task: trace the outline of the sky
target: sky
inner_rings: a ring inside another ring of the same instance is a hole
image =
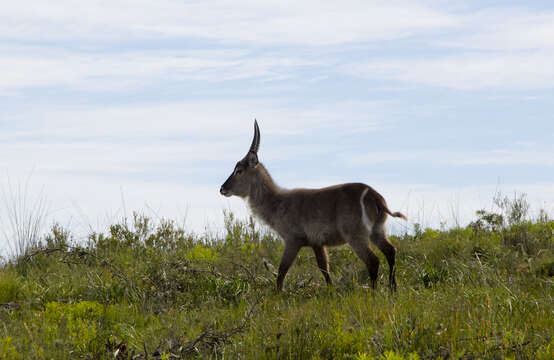
[[[242,199],[219,196],[219,188],[250,146],[255,117],[261,128],[260,158],[280,187],[320,187],[345,182],[365,182],[385,196],[391,210],[405,212],[411,221],[390,220],[390,231],[405,231],[417,223],[427,226],[467,224],[479,208],[491,209],[493,195],[499,191],[509,196],[526,193],[534,214],[542,208],[554,215],[554,5],[549,1],[368,1],[138,1],[37,1],[0,2],[0,186],[2,190],[0,253],[7,248],[10,229],[9,205],[19,193],[30,210],[40,199],[46,206],[44,232],[55,221],[68,228],[78,240],[137,211],[156,218],[169,217],[194,232],[221,231],[224,208],[244,217],[249,213]]]

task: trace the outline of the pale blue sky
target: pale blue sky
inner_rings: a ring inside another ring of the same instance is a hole
[[[474,1],[470,2],[426,1],[237,1],[113,1],[109,2],[37,1],[3,2],[0,6],[0,119],[2,187],[25,180],[32,171],[31,183],[34,193],[43,188],[50,204],[50,221],[59,220],[80,236],[135,209],[175,218],[185,217],[188,228],[201,232],[207,224],[216,230],[222,222],[221,209],[228,208],[247,214],[241,200],[221,198],[217,190],[250,143],[253,118],[259,119],[262,135],[260,157],[280,185],[315,187],[346,181],[362,181],[376,188],[387,198],[391,209],[407,211],[412,223],[468,222],[477,208],[490,207],[494,190],[526,192],[534,208],[554,209],[554,6],[549,1]],[[402,230],[402,222],[391,223]]]

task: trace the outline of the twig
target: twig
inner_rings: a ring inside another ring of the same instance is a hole
[[[145,359],[147,360],[148,358],[148,353],[146,345],[146,344],[143,340],[143,346]]]
[[[21,306],[20,305],[20,304],[12,302],[7,302],[9,303],[0,303],[0,308],[2,308],[4,310],[19,310]]]
[[[125,274],[120,268],[110,262],[106,259],[92,253],[91,253],[80,247],[67,245],[62,245],[61,247],[53,248],[47,248],[37,249],[28,255],[23,258],[23,260],[28,261],[33,257],[37,255],[42,253],[48,255],[55,252],[66,250],[71,250],[71,252],[64,254],[66,255],[63,260],[60,261],[67,264],[80,264],[77,262],[68,262],[66,259],[68,255],[76,255],[80,258],[87,256],[92,258],[98,261],[101,265],[109,268],[112,274],[125,282],[129,286],[135,290],[139,290]]]
[[[208,329],[204,330],[196,339],[186,344],[182,350],[182,354],[188,355],[197,354],[200,352],[196,345],[203,343],[213,349],[220,344],[227,342],[231,336],[241,332],[245,329],[253,315],[255,309],[261,301],[261,295],[246,313],[241,323],[235,327],[227,330],[215,331]]]
[[[235,261],[229,260],[228,261],[235,266],[239,267],[245,271],[250,279],[250,280],[254,282],[256,278],[252,273],[249,268],[242,264],[234,262]]]
[[[55,252],[64,250],[61,248],[44,248],[42,249],[37,249],[32,252],[29,254],[23,257],[23,260],[26,261],[30,260],[33,257],[39,254],[44,254],[48,255]]]
[[[277,276],[277,272],[275,271],[275,267],[264,258],[263,261],[264,266],[266,269],[268,271],[274,275],[276,278]]]

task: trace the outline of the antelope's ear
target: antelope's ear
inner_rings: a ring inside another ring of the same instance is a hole
[[[257,154],[251,151],[246,155],[246,161],[249,167],[253,168],[254,167],[258,164],[258,159]]]

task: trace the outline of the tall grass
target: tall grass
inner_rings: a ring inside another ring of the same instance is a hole
[[[440,230],[420,227],[413,233],[391,237],[398,250],[397,270],[398,292],[391,295],[386,286],[386,266],[381,267],[378,287],[374,292],[367,286],[368,278],[365,268],[348,247],[338,247],[330,251],[333,286],[327,288],[311,251],[302,250],[286,279],[284,294],[275,291],[275,271],[283,249],[281,242],[250,219],[244,221],[226,213],[226,233],[219,237],[190,234],[171,220],[155,220],[135,213],[131,221],[113,224],[106,233],[91,233],[86,244],[72,244],[70,232],[57,226],[38,243],[38,247],[0,267],[0,353],[1,359],[178,359],[182,358],[253,359],[505,359],[550,359],[554,357],[553,316],[554,222],[548,218],[511,217],[517,221],[499,221],[499,217],[510,219],[506,214],[481,211],[469,226]]]
[[[32,249],[38,246],[40,239],[44,232],[44,226],[47,220],[48,212],[48,204],[42,188],[36,196],[32,196],[30,190],[30,183],[31,175],[29,175],[25,181],[13,185],[8,175],[6,187],[2,187],[1,192],[1,199],[4,217],[0,218],[2,226],[2,234],[9,249],[9,257],[18,257],[26,254]]]

